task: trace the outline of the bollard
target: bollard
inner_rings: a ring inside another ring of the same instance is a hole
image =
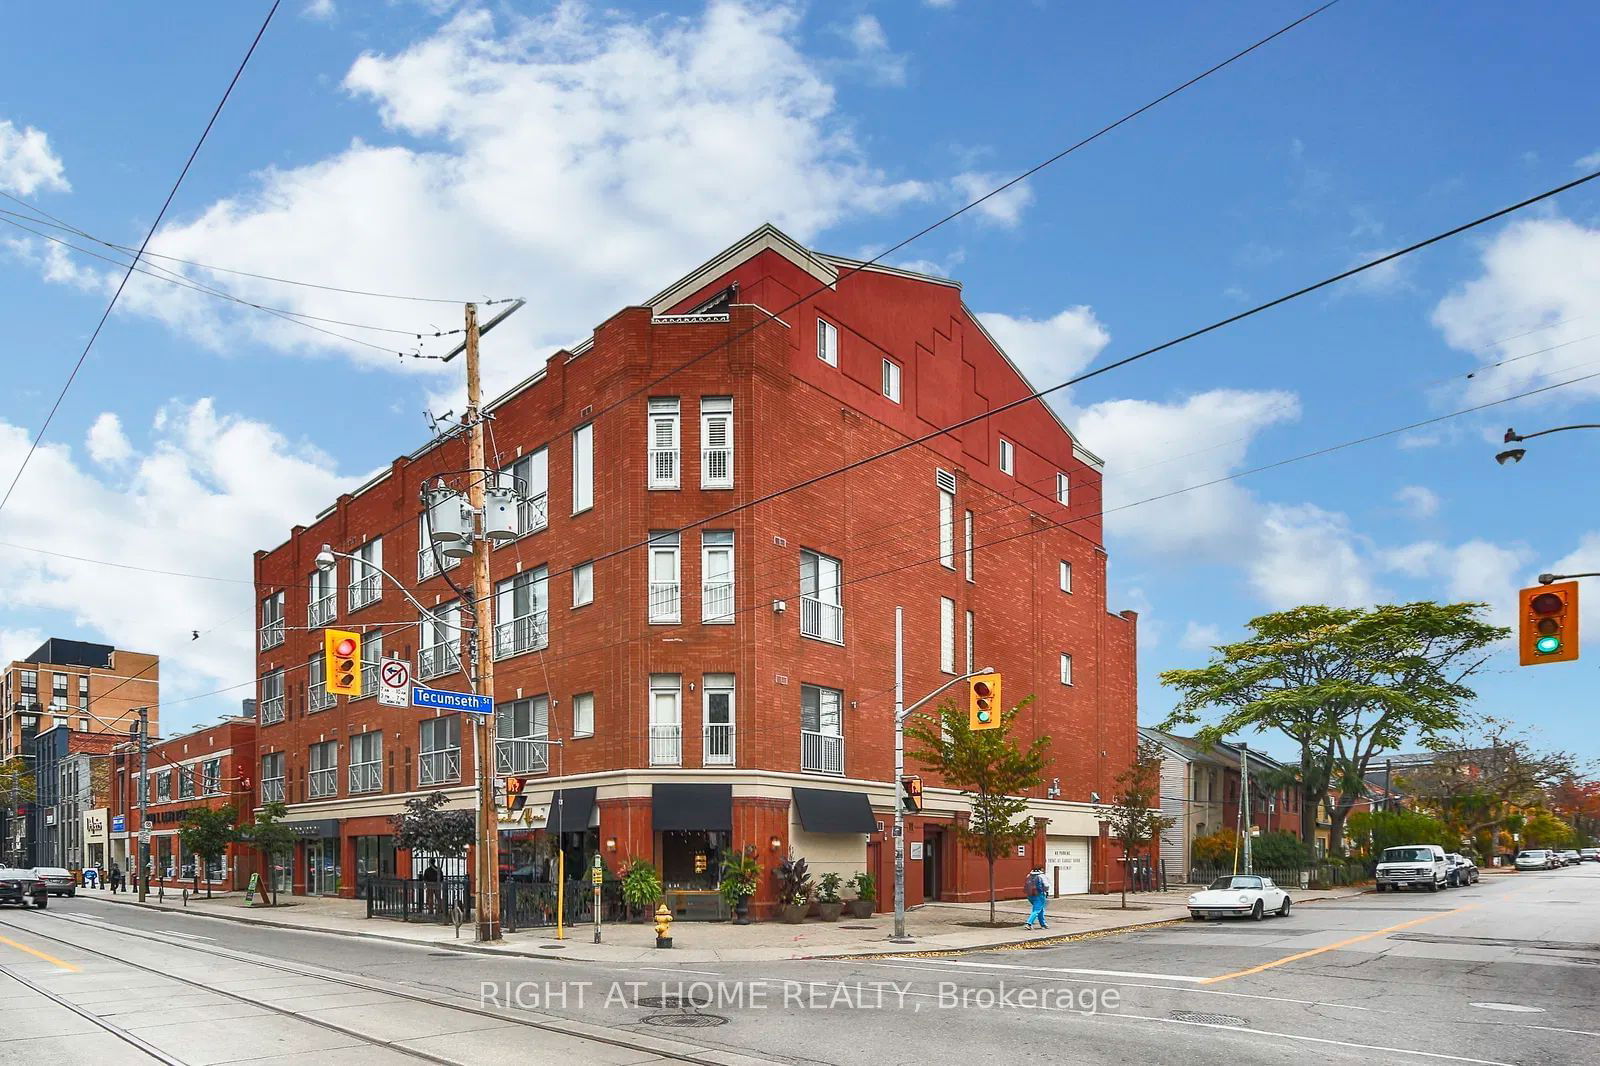
[[[674,919],[671,913],[664,903],[658,905],[655,917],[656,940],[655,945],[658,949],[670,949],[673,945],[672,939],[670,935],[670,928]]]

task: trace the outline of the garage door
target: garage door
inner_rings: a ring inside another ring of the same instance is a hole
[[[1086,837],[1049,836],[1046,841],[1046,881],[1053,894],[1084,894],[1090,891],[1090,867],[1091,839]]]

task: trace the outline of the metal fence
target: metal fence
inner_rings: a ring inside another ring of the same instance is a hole
[[[507,881],[501,884],[500,901],[502,927],[507,932],[515,932],[521,929],[555,926],[558,907],[556,887],[553,883],[530,883]],[[563,900],[564,925],[573,925],[593,923],[593,887],[591,882],[568,879]],[[627,917],[619,881],[609,881],[602,886],[601,917],[604,922],[622,921]]]
[[[435,882],[412,878],[369,878],[366,883],[366,916],[407,921],[428,921],[446,923],[450,921],[453,909],[461,907],[468,918],[471,914],[473,900],[468,878],[461,876],[447,876]]]

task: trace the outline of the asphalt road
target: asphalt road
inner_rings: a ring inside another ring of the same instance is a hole
[[[27,972],[67,996],[75,982],[23,948],[78,962],[101,983],[133,990],[163,979],[94,955],[72,955],[78,945],[168,974],[299,992],[315,1011],[369,1037],[361,1054],[394,1053],[381,1044],[433,1039],[426,1049],[443,1061],[499,1063],[530,1041],[542,1051],[531,1061],[646,1061],[658,1057],[716,1061],[726,1053],[796,1063],[945,1063],[974,1053],[996,1062],[1143,1063],[1583,1063],[1600,1058],[1600,865],[1589,864],[1564,870],[1488,877],[1478,886],[1439,893],[1369,895],[1300,906],[1286,919],[1173,924],[1037,948],[924,957],[675,965],[666,951],[659,966],[601,966],[564,958],[507,958],[319,934],[302,934],[107,904],[85,897],[54,901],[48,912],[0,912],[0,967]],[[0,1062],[29,1045],[9,1019],[59,1009],[25,989],[0,987]],[[253,1046],[233,1042],[224,1057],[177,1056],[183,1062],[249,1061]],[[565,1034],[507,1024],[515,1020],[569,1027]],[[205,1001],[170,1000],[174,1010],[209,1009]],[[145,996],[146,1024],[158,1022],[161,1008]],[[268,1027],[302,1024],[278,1013]],[[455,1012],[482,1004],[487,1015]]]

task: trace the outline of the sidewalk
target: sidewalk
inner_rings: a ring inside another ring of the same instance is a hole
[[[742,927],[723,922],[675,922],[671,930],[675,946],[669,953],[655,948],[653,923],[608,923],[602,928],[603,943],[592,944],[592,924],[569,929],[565,940],[557,941],[553,927],[506,934],[502,945],[477,945],[470,926],[462,926],[459,939],[453,926],[365,918],[364,902],[324,897],[283,897],[279,907],[245,907],[242,893],[217,894],[214,898],[151,900],[141,906],[265,926],[276,926],[467,951],[596,962],[744,962],[968,950],[1013,946],[1187,919],[1187,889],[1129,895],[1126,911],[1116,895],[1069,896],[1049,901],[1047,931],[1023,929],[1029,905],[1020,899],[997,903],[998,928],[988,926],[988,903],[953,904],[931,903],[907,912],[906,925],[913,944],[890,944],[893,915],[882,913],[860,920],[843,917],[835,924],[811,920],[797,926],[771,920]],[[1295,905],[1362,894],[1362,888],[1294,892]],[[85,892],[88,898],[140,907],[131,893]]]

